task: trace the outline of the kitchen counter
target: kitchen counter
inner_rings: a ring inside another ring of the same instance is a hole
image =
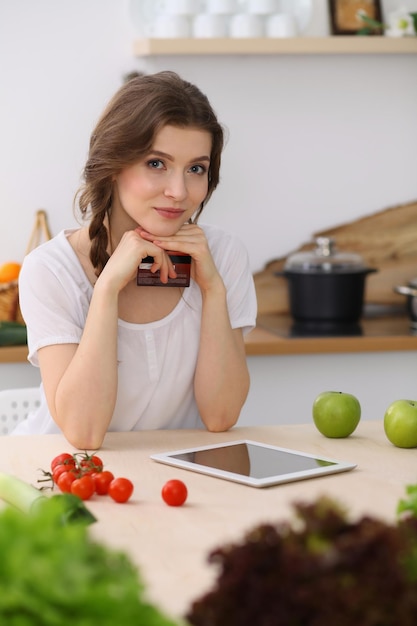
[[[257,326],[246,338],[246,353],[251,356],[262,355],[283,355],[335,353],[383,352],[400,351],[410,351],[417,350],[417,333],[412,335],[409,318],[405,315],[380,316],[376,315],[363,318],[359,327],[353,334],[326,336],[294,334],[292,318],[288,315],[275,314],[263,314],[258,317]]]
[[[242,539],[245,532],[266,521],[276,522],[291,518],[293,504],[298,501],[310,502],[323,495],[337,499],[347,510],[352,519],[368,514],[394,522],[398,500],[405,496],[405,485],[416,483],[416,450],[395,448],[386,438],[381,421],[361,422],[353,435],[345,439],[328,439],[319,434],[312,423],[295,426],[242,427],[223,433],[190,430],[176,431],[150,431],[107,434],[100,455],[106,467],[117,476],[128,476],[133,482],[136,490],[128,504],[116,504],[106,497],[96,496],[86,504],[99,521],[91,527],[92,536],[113,548],[125,550],[140,569],[150,598],[171,615],[182,615],[193,600],[211,588],[217,572],[215,566],[208,564],[207,557],[211,550],[230,541],[236,542]],[[258,489],[159,464],[148,458],[153,453],[238,439],[248,439],[356,463],[357,469],[336,475],[306,480],[263,489]],[[15,475],[32,484],[41,476],[40,468],[46,468],[53,457],[72,448],[61,435],[0,436],[0,470]],[[187,484],[189,496],[185,505],[178,508],[165,506],[160,495],[161,487],[171,478],[180,478]]]
[[[360,325],[359,334],[340,336],[296,336],[292,334],[292,320],[289,315],[273,314],[263,314],[258,317],[257,326],[245,339],[247,356],[269,355],[344,353],[407,351],[417,350],[417,330],[414,335],[410,329],[410,319],[404,314],[386,316],[374,316],[364,317]],[[22,346],[0,347],[0,363],[27,363],[27,346]]]
[[[27,346],[23,345],[24,346],[6,346],[0,347],[0,363],[21,363],[27,362],[27,357],[28,351]]]

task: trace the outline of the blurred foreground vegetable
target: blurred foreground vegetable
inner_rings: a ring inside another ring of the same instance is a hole
[[[187,618],[193,626],[287,626],[415,626],[417,622],[417,516],[417,486],[406,488],[409,498],[400,502],[397,512],[402,515],[394,526],[370,517],[365,517],[354,523],[348,521],[347,516],[334,501],[323,498],[310,505],[299,504],[294,507],[298,517],[296,523],[264,524],[250,531],[241,543],[220,547],[211,553],[210,561],[218,565],[221,571],[213,589],[192,604]]]
[[[406,492],[408,497],[400,500],[397,507],[397,511],[398,515],[405,513],[410,513],[417,518],[417,484],[413,485],[408,485],[406,488]],[[416,562],[417,560],[417,554],[416,556]],[[417,568],[417,562],[416,565]]]
[[[137,570],[125,553],[113,551],[91,539],[85,517],[68,517],[68,501],[74,503],[83,510],[88,512],[81,500],[70,494],[45,497],[37,490],[13,477],[0,475],[0,496],[14,505],[0,510],[0,623],[9,626],[66,626],[71,623],[80,626],[175,626],[174,622],[167,618],[156,608],[144,600],[143,586]],[[13,485],[18,493],[13,495]]]
[[[71,494],[56,495],[49,498],[43,495],[41,491],[14,476],[0,472],[0,499],[6,502],[14,507],[24,513],[30,513],[32,510],[42,508],[51,508],[57,517],[57,521],[62,524],[77,522],[81,522],[85,524],[90,524],[96,521],[96,519],[79,498]]]

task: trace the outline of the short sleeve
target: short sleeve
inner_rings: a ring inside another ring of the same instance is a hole
[[[80,292],[80,280],[74,277],[74,269],[71,265],[71,259],[59,254],[59,247],[54,246],[54,239],[44,245],[50,249],[37,248],[24,258],[19,278],[19,299],[23,318],[27,327],[29,360],[33,365],[38,366],[37,350],[48,345],[70,343],[79,343],[82,334],[89,303],[89,299],[86,284]]]
[[[234,235],[220,231],[223,235],[213,238],[211,248],[214,260],[226,286],[228,309],[232,328],[242,328],[244,335],[251,331],[256,324],[257,308],[257,302],[253,276],[251,271],[248,253],[243,243]]]

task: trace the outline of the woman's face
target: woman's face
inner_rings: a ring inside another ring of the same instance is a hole
[[[169,236],[177,232],[195,213],[207,195],[208,189],[208,174],[212,144],[211,133],[194,128],[183,128],[167,125],[161,129],[155,138],[151,151],[135,164],[121,171],[115,180],[115,191],[112,209],[113,226],[119,226],[124,230],[134,228],[139,225],[145,230],[157,236]]]

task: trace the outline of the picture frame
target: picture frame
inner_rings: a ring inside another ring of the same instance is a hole
[[[360,10],[364,11],[368,17],[378,22],[382,22],[382,12],[380,0],[329,0],[330,17],[331,25],[331,35],[355,35],[365,27],[365,24],[360,22],[357,18],[357,12]],[[371,34],[381,34],[376,31]]]

